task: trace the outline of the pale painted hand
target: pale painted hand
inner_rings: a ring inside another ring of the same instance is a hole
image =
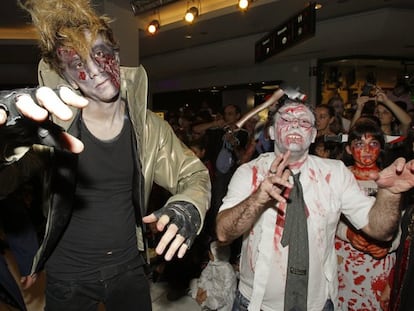
[[[399,194],[408,190],[414,187],[414,160],[406,162],[404,158],[398,158],[389,166],[380,172],[378,173],[371,173],[370,177],[375,180],[379,188],[386,189],[395,194]]]
[[[155,250],[158,255],[162,255],[167,248],[169,248],[165,254],[164,259],[169,262],[173,257],[178,250],[177,257],[182,258],[185,254],[188,248],[188,246],[184,243],[186,239],[182,236],[178,234],[179,228],[174,224],[170,224],[170,219],[167,215],[163,215],[159,218],[153,213],[143,218],[143,222],[147,224],[156,224],[156,227],[159,232],[165,231],[160,240]]]
[[[5,110],[1,109],[0,110],[0,125],[5,124],[7,120],[7,114]]]
[[[37,101],[33,100],[31,96],[27,94],[17,95],[16,107],[21,114],[25,117],[33,120],[39,122],[45,121],[50,114],[62,120],[69,120],[72,116],[72,112],[69,108],[68,105],[80,108],[84,107],[89,103],[86,99],[78,95],[67,87],[61,87],[59,90],[59,96],[51,89],[47,87],[40,87],[36,92],[35,96]],[[61,137],[63,146],[74,153],[80,153],[83,149],[83,143],[68,133],[63,132]],[[0,109],[0,125],[6,124],[7,119],[7,113],[2,109]]]
[[[292,184],[288,180],[291,174],[289,169],[287,168],[288,164],[288,160],[290,155],[290,151],[288,151],[284,154],[277,155],[275,159],[272,163],[269,169],[268,175],[262,182],[257,190],[253,195],[255,196],[255,200],[260,204],[265,205],[269,202],[275,200],[279,202],[286,202],[286,199],[283,195],[284,190],[287,188],[292,188]]]

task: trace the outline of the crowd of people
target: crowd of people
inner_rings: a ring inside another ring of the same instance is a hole
[[[251,210],[255,204],[249,204],[249,221],[245,228],[246,232],[238,231],[237,236],[225,237],[216,236],[224,230],[229,234],[222,216],[228,208],[237,210],[239,200],[250,202],[248,196],[251,191],[256,195],[268,173],[265,168],[271,166],[271,159],[263,160],[268,152],[278,154],[274,147],[288,150],[284,141],[278,142],[268,135],[269,127],[264,125],[256,118],[241,131],[248,139],[239,139],[240,134],[230,138],[239,140],[237,144],[229,144],[233,159],[230,173],[225,183],[214,181],[223,174],[219,153],[228,140],[226,129],[236,122],[241,115],[236,105],[229,105],[217,112],[203,115],[206,119],[201,118],[194,112],[187,110],[187,120],[195,120],[187,126],[189,130],[183,141],[199,156],[209,169],[212,186],[213,198],[210,209],[207,213],[204,230],[207,241],[202,249],[205,250],[209,241],[221,240],[225,243],[231,243],[233,253],[229,260],[234,266],[237,273],[242,272],[247,274],[247,280],[241,275],[241,284],[236,297],[248,305],[257,292],[265,291],[264,287],[258,289],[254,287],[258,271],[251,267],[240,266],[240,256],[243,263],[256,261],[255,265],[268,268],[269,262],[248,252],[243,248],[256,247],[259,253],[263,237],[258,237],[258,232],[264,232],[263,223],[267,220]],[[390,100],[382,89],[376,88],[370,96],[358,96],[356,104],[355,114],[345,117],[344,109],[339,116],[334,109],[340,106],[339,99],[335,97],[335,108],[331,102],[309,107],[308,117],[311,128],[315,130],[315,137],[307,142],[309,150],[304,149],[302,156],[315,155],[321,158],[339,160],[357,180],[358,190],[368,197],[377,197],[378,189],[378,177],[383,169],[393,164],[400,156],[409,161],[413,158],[412,131],[408,112]],[[407,241],[407,228],[402,225],[387,242],[371,236],[360,225],[356,226],[347,216],[352,217],[358,211],[341,210],[340,205],[351,204],[358,210],[361,206],[354,204],[359,197],[349,193],[342,198],[345,202],[328,201],[330,205],[337,206],[340,212],[339,222],[335,235],[334,247],[337,260],[337,291],[329,292],[329,297],[337,297],[339,310],[398,310],[391,289],[394,283],[402,284],[403,278],[394,281],[394,267],[402,261],[397,259],[402,231]],[[312,200],[318,198],[317,191],[321,191],[320,196],[324,198],[338,196],[325,191],[329,188],[334,192],[344,191],[343,179],[338,176],[341,185],[334,186],[326,184],[319,190],[308,184],[304,187],[313,189]],[[406,211],[411,211],[411,194],[409,186],[403,193],[399,207],[407,220]],[[283,310],[280,297],[275,296],[267,302],[261,301],[261,309],[266,310]],[[279,113],[277,105],[269,110],[270,134],[274,129],[276,136],[278,124],[287,121],[283,118],[277,122],[274,116]],[[326,168],[321,164],[313,164],[321,170],[322,166],[328,175],[321,175],[325,180],[339,174],[335,170]],[[328,300],[325,304],[321,301],[314,310],[334,308]],[[267,234],[276,233],[275,239],[281,239],[279,235],[283,230],[276,226]],[[283,207],[281,212],[271,223],[283,223]],[[283,271],[277,271],[270,279],[276,279],[278,274],[287,277]],[[233,215],[239,224],[243,217],[237,213]],[[325,267],[318,273],[334,274]],[[320,293],[311,293],[309,297],[325,297]],[[206,263],[202,260],[198,274],[202,271]],[[315,250],[321,250],[318,244],[309,247]],[[282,288],[286,279],[282,278],[278,287]],[[323,288],[319,280],[313,288]],[[291,167],[287,159],[282,161],[286,167]],[[305,198],[306,206],[312,211],[312,206]],[[177,135],[180,136],[181,126],[176,126]],[[260,272],[262,277],[268,275],[268,270]],[[255,233],[250,241],[249,228]],[[266,128],[266,140],[263,139],[263,128]],[[256,175],[251,175],[245,170],[252,170]],[[299,116],[296,127],[301,128]],[[401,287],[398,294],[401,300],[401,289],[407,287]],[[282,253],[282,258],[288,257],[287,253]],[[276,261],[270,265],[282,265]],[[244,310],[240,304],[236,310]],[[237,146],[237,151],[233,151],[233,146]],[[218,210],[222,215],[217,218]],[[319,235],[316,227],[314,234]],[[248,185],[247,181],[256,182]],[[405,265],[405,272],[410,267]],[[268,147],[262,150],[263,144]],[[197,133],[193,138],[192,132]],[[329,250],[323,249],[324,254]]]
[[[144,68],[125,68],[120,66],[119,47],[106,16],[98,16],[88,1],[26,0],[20,4],[30,14],[39,34],[42,59],[39,65],[39,88],[6,92],[0,103],[0,206],[2,247],[13,249],[19,260],[22,288],[32,286],[39,271],[46,271],[45,311],[96,310],[101,303],[108,310],[152,310],[148,276],[154,281],[165,279],[172,288],[168,299],[175,300],[188,293],[206,310],[325,310],[408,310],[414,303],[409,291],[413,284],[412,240],[414,217],[411,190],[414,186],[413,121],[402,103],[395,102],[378,86],[370,94],[357,97],[354,115],[345,117],[343,101],[336,95],[326,104],[313,105],[285,96],[269,108],[266,121],[253,116],[240,129],[236,125],[244,113],[238,103],[228,104],[219,112],[206,107],[196,112],[187,109],[163,119],[146,108],[147,77]],[[0,300],[24,311],[24,302],[4,260],[0,256]],[[22,189],[35,179],[42,195],[37,204],[45,213],[42,235],[27,216],[33,204],[22,199]]]

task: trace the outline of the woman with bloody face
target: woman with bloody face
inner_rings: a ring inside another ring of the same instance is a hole
[[[395,249],[398,244],[398,239],[387,243],[375,241],[354,228],[343,219],[338,226],[335,246],[338,258],[339,300],[341,310],[385,310],[387,302],[382,298],[384,290],[387,286],[390,272],[395,262]],[[357,179],[362,191],[371,196],[375,196],[377,192],[377,184],[371,179],[371,174],[380,172],[380,159],[381,151],[384,146],[384,137],[380,128],[374,120],[367,118],[360,118],[350,130],[347,144],[345,148],[347,153],[353,159],[353,164],[348,167]]]

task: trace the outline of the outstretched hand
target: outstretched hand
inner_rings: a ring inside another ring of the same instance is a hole
[[[290,170],[288,168],[288,162],[290,154],[290,151],[285,152],[287,153],[277,155],[271,165],[269,169],[268,176],[263,180],[258,189],[255,193],[255,200],[262,205],[266,205],[270,201],[275,200],[279,202],[285,202],[286,198],[283,196],[285,188],[291,188],[292,186],[288,179],[291,174]]]
[[[408,190],[414,187],[414,160],[406,162],[404,158],[398,158],[389,166],[378,173],[373,173],[369,176],[375,180],[379,188],[390,190],[389,191],[394,194],[399,194]]]
[[[180,201],[171,202],[162,208],[147,216],[143,217],[143,222],[149,224],[156,222],[156,227],[159,232],[165,231],[161,239],[156,248],[156,254],[162,255],[169,245],[169,247],[164,257],[168,261],[172,259],[177,251],[178,258],[182,258],[191,246],[201,225],[201,219],[198,211],[195,206],[188,202]]]
[[[35,91],[34,96],[21,90],[21,95],[18,90],[15,96],[15,109],[11,109],[8,111],[4,109],[0,109],[0,125],[6,125],[12,119],[16,119],[20,116],[40,123],[45,121],[50,114],[62,120],[69,120],[72,116],[72,112],[67,105],[70,105],[81,109],[87,105],[88,101],[75,93],[70,88],[62,86],[58,91],[57,95],[54,90],[47,87],[41,87]],[[63,131],[59,138],[63,146],[67,149],[75,153],[80,153],[83,149],[83,143],[74,137]],[[12,115],[12,111],[16,115]]]

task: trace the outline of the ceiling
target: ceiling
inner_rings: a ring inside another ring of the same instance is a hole
[[[195,74],[199,72],[212,70],[217,71],[221,68],[226,68],[245,66],[250,66],[254,64],[254,48],[255,42],[297,13],[307,5],[307,1],[299,0],[290,0],[268,1],[264,4],[257,0],[252,8],[245,12],[241,12],[234,6],[224,11],[227,13],[211,18],[200,16],[200,20],[190,26],[181,21],[174,27],[161,28],[157,35],[151,36],[143,31],[140,32],[140,59],[150,73],[158,78],[167,78],[173,75],[188,74]],[[354,27],[341,22],[342,17],[389,8],[414,11],[414,0],[320,0],[324,7],[316,12],[317,28],[316,35],[324,33],[327,37],[314,38],[285,51],[265,62],[284,62],[295,59],[315,57],[331,57],[333,50],[340,50],[337,54],[349,47],[346,41],[355,42],[354,37],[362,36],[365,30],[374,32],[370,40],[359,40],[357,48],[363,51],[374,51],[377,55],[384,51],[385,55],[393,55],[409,57],[414,55],[414,37],[409,38],[409,42],[402,39],[396,43],[392,41],[392,52],[387,51],[391,46],[387,46],[388,38],[383,38],[375,33],[383,29],[382,21],[378,21],[378,28],[374,25],[360,25],[353,33],[342,29],[335,30],[330,21],[338,20],[338,27]],[[394,32],[393,28],[397,24],[386,20],[387,24],[383,35],[393,34],[397,38],[399,29]],[[350,37],[337,37],[336,33],[346,32]],[[407,20],[407,29],[413,22]],[[356,51],[350,51],[355,54],[361,54]],[[191,35],[191,39],[187,39],[187,35]]]
[[[181,75],[189,75],[209,71],[218,71],[222,68],[233,68],[254,65],[254,45],[256,41],[304,8],[308,2],[301,0],[255,0],[248,11],[240,12],[236,6],[237,0],[227,0],[227,4],[233,1],[234,5],[228,5],[223,9],[200,14],[196,22],[189,26],[181,20],[164,26],[161,14],[161,28],[158,34],[150,36],[143,30],[139,30],[139,52],[140,62],[144,64],[152,79],[159,80]],[[392,39],[391,44],[387,36],[384,41],[380,36],[367,33],[373,40],[360,40],[353,44],[359,45],[353,50],[347,50],[346,38],[336,38],[335,30],[330,21],[335,21],[340,26],[342,17],[389,8],[414,12],[414,0],[321,0],[323,8],[317,11],[317,27],[321,26],[314,38],[285,51],[265,62],[280,62],[307,57],[328,57],[342,52],[358,54],[358,48],[365,54],[370,51],[386,55],[393,55],[401,57],[412,57],[414,53],[414,36],[402,35],[401,40]],[[39,57],[27,16],[16,6],[16,0],[1,0],[2,6],[0,13],[0,65],[15,64],[36,64]],[[385,21],[378,21],[380,28],[376,30],[376,25],[360,25],[350,36],[358,37],[366,31],[382,31],[389,36],[399,36],[400,28],[393,30],[394,24],[400,25],[402,21],[395,23],[386,20],[386,25],[380,24]],[[153,17],[149,11],[137,15],[138,25]],[[130,7],[129,0],[106,0],[108,1],[121,2],[124,7]],[[171,6],[180,4],[189,5],[186,0],[173,1]],[[407,32],[411,31],[413,20],[407,20]],[[162,0],[141,0],[147,3],[163,3]],[[329,29],[324,38],[318,38],[325,28]],[[199,0],[202,5],[211,0]],[[168,10],[168,4],[162,10]]]

